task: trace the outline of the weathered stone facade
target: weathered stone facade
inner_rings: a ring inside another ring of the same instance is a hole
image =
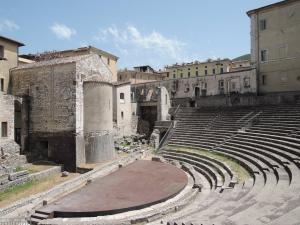
[[[186,98],[196,99],[202,97],[222,95],[233,93],[246,94],[256,94],[257,91],[256,86],[256,70],[245,70],[242,71],[227,73],[216,75],[197,77],[182,79],[176,79],[168,80],[157,82],[151,82],[144,84],[140,84],[132,85],[132,92],[134,97],[134,101],[139,102],[157,102],[159,95],[158,88],[165,87],[169,95],[173,102],[177,99],[188,99]]]
[[[84,81],[94,81],[111,82],[112,74],[100,57],[94,53],[89,55],[79,56],[55,59],[21,66],[11,71],[11,92],[13,95],[27,97],[28,113],[22,112],[29,115],[27,122],[23,120],[23,127],[28,127],[28,129],[23,131],[22,138],[29,141],[22,141],[29,144],[24,148],[35,156],[34,158],[40,157],[54,160],[59,163],[64,163],[67,169],[72,170],[85,161],[84,122],[84,94],[83,87]]]

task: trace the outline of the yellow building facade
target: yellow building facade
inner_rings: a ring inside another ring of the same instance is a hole
[[[10,69],[18,66],[18,48],[22,46],[24,46],[24,44],[6,37],[0,36],[0,91],[6,93],[7,93],[9,78],[9,73]]]
[[[209,75],[213,75],[222,74],[230,71],[230,67],[231,61],[228,59],[224,59],[222,60],[209,60],[205,62],[201,62],[195,61],[196,62],[178,64],[174,64],[170,66],[166,66],[165,69],[168,74],[168,79],[174,79],[183,78],[196,77]]]

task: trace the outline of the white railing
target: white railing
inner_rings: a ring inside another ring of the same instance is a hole
[[[158,147],[157,151],[158,150],[162,147],[163,147],[163,145],[166,139],[169,135],[172,129],[173,130],[176,126],[176,121],[174,120],[172,121],[171,122],[171,123],[168,129],[162,138],[159,143]],[[180,104],[179,104],[173,114],[174,119],[179,110],[180,106]]]

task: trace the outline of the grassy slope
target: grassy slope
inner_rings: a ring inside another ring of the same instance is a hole
[[[78,174],[74,174],[70,173],[68,177],[61,177],[61,174],[59,173],[38,181],[30,181],[26,183],[18,185],[17,185],[5,191],[0,193],[0,208],[8,205],[15,201],[19,200],[23,198],[28,197],[31,195],[37,194],[37,193],[45,191],[65,181],[75,177],[76,176],[78,176]]]

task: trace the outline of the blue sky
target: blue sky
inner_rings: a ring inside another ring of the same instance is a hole
[[[49,50],[59,50],[68,49],[91,45],[112,53],[120,57],[117,67],[122,68],[148,64],[157,69],[176,62],[187,62],[195,60],[204,60],[208,58],[233,58],[250,52],[250,21],[245,11],[276,2],[272,0],[160,0],[51,0],[46,1],[38,0],[29,0],[23,1],[13,0],[1,1],[0,16],[0,34],[23,42],[27,46],[20,48],[20,53],[34,53]]]

